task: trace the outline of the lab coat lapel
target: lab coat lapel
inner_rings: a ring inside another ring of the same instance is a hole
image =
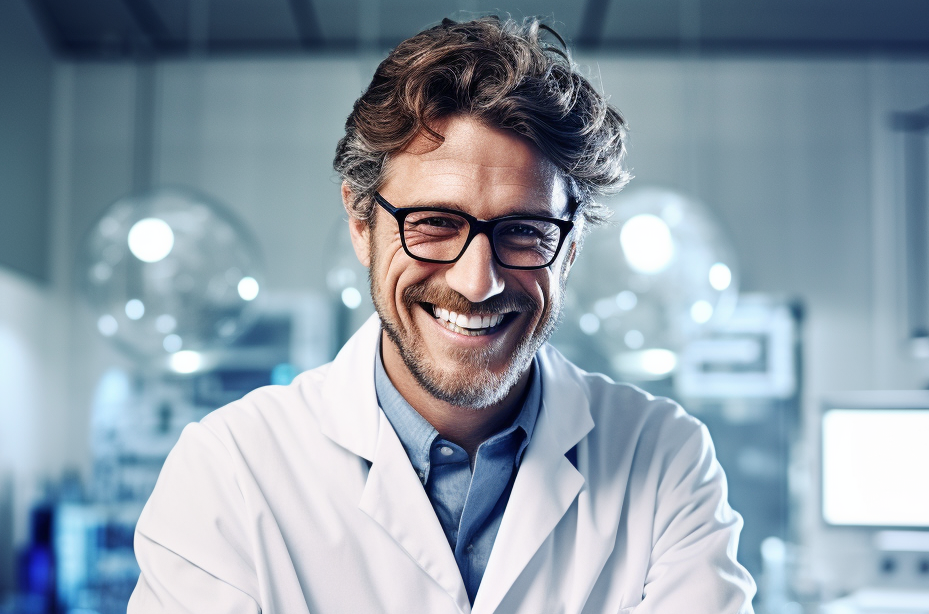
[[[470,613],[470,605],[465,587],[451,549],[430,502],[399,440],[382,412],[380,433],[374,458],[359,507],[363,511],[382,527],[407,554],[451,596],[461,612]]]
[[[593,427],[588,401],[566,360],[549,345],[539,352],[543,392],[542,405],[531,441],[522,460],[475,602],[473,612],[482,614],[494,611],[542,544],[560,521],[584,485],[585,480],[565,456]]]
[[[378,406],[374,382],[375,358],[381,326],[376,314],[371,316],[343,347],[328,368],[322,390],[323,410],[316,412],[316,418],[323,434],[342,447],[370,462],[373,460],[378,439],[380,407]],[[312,406],[313,400],[307,399]]]
[[[374,384],[375,355],[380,327],[379,319],[374,314],[347,343],[330,366],[324,387],[326,410],[318,414],[320,427],[325,435],[344,448],[368,461],[370,468],[359,505],[360,509],[382,528],[412,559],[448,593],[462,613],[470,613],[468,596],[452,552],[429,500],[394,430],[378,405]]]

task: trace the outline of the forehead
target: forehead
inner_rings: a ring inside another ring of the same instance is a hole
[[[417,136],[406,149],[391,157],[387,165],[386,180],[379,191],[396,206],[441,206],[461,209],[483,219],[514,213],[560,214],[567,205],[563,180],[554,165],[527,139],[510,131],[489,127],[471,118],[456,116],[447,119],[435,128],[445,139],[438,144],[424,135]]]

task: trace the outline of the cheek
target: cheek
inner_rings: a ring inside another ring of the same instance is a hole
[[[527,271],[521,272],[509,282],[514,284],[514,289],[532,298],[537,304],[541,313],[549,312],[552,299],[550,293],[552,288],[557,285],[556,281],[546,268],[538,271]]]
[[[379,251],[376,259],[379,291],[385,307],[402,319],[406,319],[405,308],[403,304],[403,292],[409,287],[427,278],[431,274],[432,266],[413,260],[406,255],[398,238],[385,244],[383,250]]]

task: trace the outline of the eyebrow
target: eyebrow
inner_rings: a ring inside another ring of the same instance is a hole
[[[415,201],[411,203],[402,205],[393,205],[402,208],[433,208],[444,209],[474,215],[455,203],[441,202],[431,202]],[[558,213],[545,209],[519,208],[504,214],[487,219],[495,219],[503,217],[518,216],[538,216],[556,218],[561,217]],[[568,213],[567,209],[564,213]]]

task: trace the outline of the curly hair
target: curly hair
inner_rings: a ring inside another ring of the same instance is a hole
[[[349,207],[356,218],[371,220],[374,191],[380,187],[389,155],[401,151],[420,133],[440,144],[444,138],[432,127],[444,118],[460,113],[492,127],[512,130],[533,142],[554,164],[565,181],[573,213],[579,208],[588,224],[602,223],[610,211],[594,200],[596,196],[617,191],[631,178],[624,167],[626,122],[578,71],[563,40],[554,30],[531,17],[520,22],[491,16],[461,23],[447,19],[401,43],[379,65],[369,87],[355,103],[345,125],[345,135],[338,144],[333,166],[354,194]]]

